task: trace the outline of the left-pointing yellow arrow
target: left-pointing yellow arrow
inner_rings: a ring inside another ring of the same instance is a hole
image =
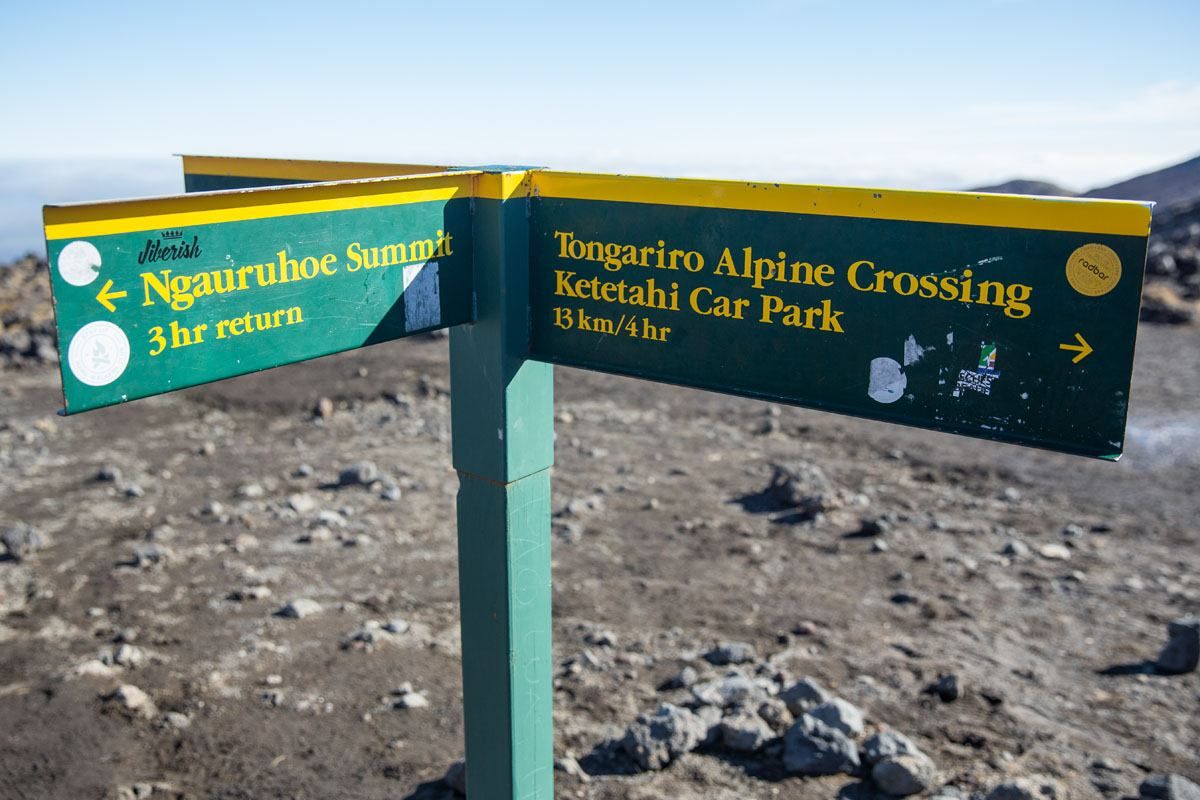
[[[108,279],[95,298],[110,312],[115,312],[116,308],[112,301],[113,300],[127,297],[127,291],[110,291],[113,286],[113,280]]]

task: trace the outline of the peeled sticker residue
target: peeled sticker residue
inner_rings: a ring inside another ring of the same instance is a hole
[[[885,357],[874,358],[870,363],[870,370],[868,394],[871,399],[884,404],[895,402],[902,397],[907,385],[907,378],[898,362],[893,359]]]
[[[403,268],[403,293],[405,308],[405,329],[410,332],[435,327],[441,324],[440,284],[438,278],[438,264],[435,260],[419,264],[408,265]]]
[[[914,336],[910,335],[906,340],[904,344],[903,366],[908,366],[921,360],[927,350],[932,350],[933,348],[920,346],[916,341]]]

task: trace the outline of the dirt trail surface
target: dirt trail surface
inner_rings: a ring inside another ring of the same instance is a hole
[[[1126,459],[1113,465],[566,369],[558,370],[553,542],[557,791],[564,798],[868,798],[876,784],[844,774],[798,778],[781,767],[778,739],[748,753],[731,738],[690,748],[661,769],[640,772],[616,742],[635,719],[667,702],[703,711],[694,688],[660,689],[684,670],[683,683],[721,678],[732,667],[772,691],[807,675],[864,711],[867,735],[883,727],[903,732],[933,761],[942,797],[982,796],[1006,779],[1036,775],[1073,797],[1128,797],[1151,772],[1200,778],[1200,679],[1155,670],[1169,620],[1200,612],[1197,485],[1200,481],[1200,331],[1142,326]],[[454,498],[458,481],[450,465],[446,340],[423,337],[71,418],[54,417],[61,400],[54,366],[0,370],[0,523],[20,555],[0,562],[0,798],[454,798],[441,776],[462,751]],[[780,489],[818,497],[798,512]]]

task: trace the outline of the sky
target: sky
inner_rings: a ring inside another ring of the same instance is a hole
[[[1200,7],[1197,0],[1060,2],[1056,0],[794,0],[790,2],[418,3],[386,2],[57,2],[0,4],[0,75],[0,259],[41,246],[38,225],[42,203],[182,191],[176,153],[331,158],[467,165],[503,163],[595,171],[916,188],[963,188],[1019,177],[1043,178],[1082,191],[1200,154],[1200,59],[1194,54]]]

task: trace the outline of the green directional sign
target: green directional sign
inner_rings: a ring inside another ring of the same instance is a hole
[[[1150,212],[1149,204],[949,193],[933,193],[654,179],[539,172],[533,174],[530,259],[531,353],[535,358],[928,428],[1113,459],[1122,449]]]
[[[466,322],[472,318],[472,243],[470,205],[476,174],[464,173],[372,180],[97,204],[46,207],[45,218],[67,413],[77,412]]]

